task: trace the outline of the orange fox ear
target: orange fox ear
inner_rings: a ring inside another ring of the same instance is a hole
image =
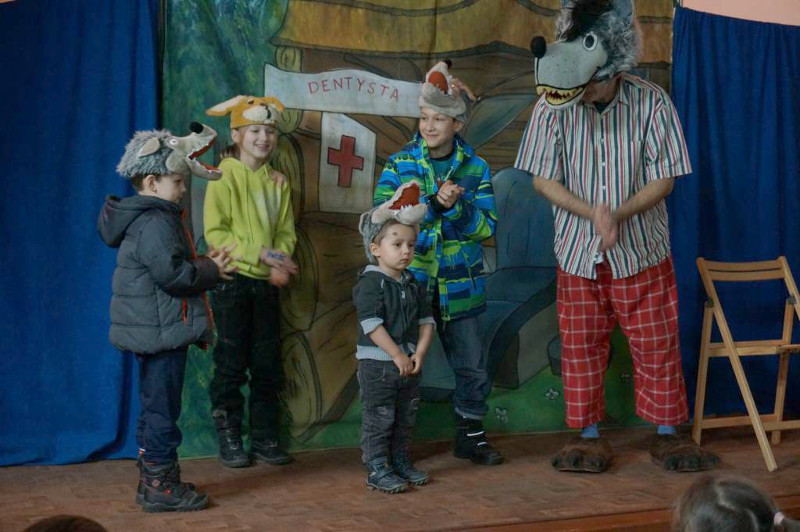
[[[239,95],[226,101],[217,104],[205,111],[208,116],[223,116],[230,113],[239,103],[249,97],[244,95]]]

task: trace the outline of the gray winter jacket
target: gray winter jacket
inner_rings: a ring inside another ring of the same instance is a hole
[[[211,339],[210,321],[203,292],[214,287],[219,277],[217,266],[210,258],[194,256],[181,219],[181,207],[174,203],[154,197],[138,195],[122,199],[111,196],[107,197],[97,222],[98,231],[106,244],[119,249],[112,284],[110,341],[116,348],[140,354],[153,354]]]

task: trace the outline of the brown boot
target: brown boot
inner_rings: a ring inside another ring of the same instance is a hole
[[[553,467],[559,471],[595,473],[605,472],[611,464],[613,457],[613,453],[609,443],[603,438],[583,438],[576,436],[569,441],[551,460]]]

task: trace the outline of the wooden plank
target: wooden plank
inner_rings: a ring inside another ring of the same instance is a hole
[[[757,270],[780,269],[782,268],[782,262],[778,259],[765,261],[747,262],[723,262],[704,260],[706,267],[709,271],[750,271]]]
[[[709,270],[709,276],[713,281],[734,282],[750,282],[770,280],[781,280],[784,278],[783,273],[780,269],[772,269],[768,270],[741,272],[728,271],[720,272]]]

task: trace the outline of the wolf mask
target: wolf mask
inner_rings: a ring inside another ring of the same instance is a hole
[[[362,236],[366,255],[371,264],[377,264],[377,260],[370,251],[370,246],[385,224],[391,220],[414,227],[418,231],[419,225],[424,219],[427,212],[427,205],[419,202],[420,196],[420,186],[415,180],[399,186],[392,198],[380,205],[362,214],[359,221],[359,231]]]
[[[635,66],[640,52],[641,40],[634,20],[633,0],[562,0],[562,10],[557,22],[557,41],[547,44],[544,37],[538,36],[531,41],[531,50],[536,59],[536,73],[537,93],[545,98],[546,103],[553,108],[566,108],[577,103],[591,81],[606,81],[621,72],[630,70]]]
[[[223,173],[216,167],[201,162],[196,159],[208,150],[213,144],[216,138],[215,130],[197,122],[192,122],[190,126],[192,133],[183,137],[177,137],[167,130],[138,131],[125,147],[125,152],[117,167],[117,172],[128,180],[138,175],[166,175],[176,173],[186,175],[193,175],[208,180],[219,180]]]

